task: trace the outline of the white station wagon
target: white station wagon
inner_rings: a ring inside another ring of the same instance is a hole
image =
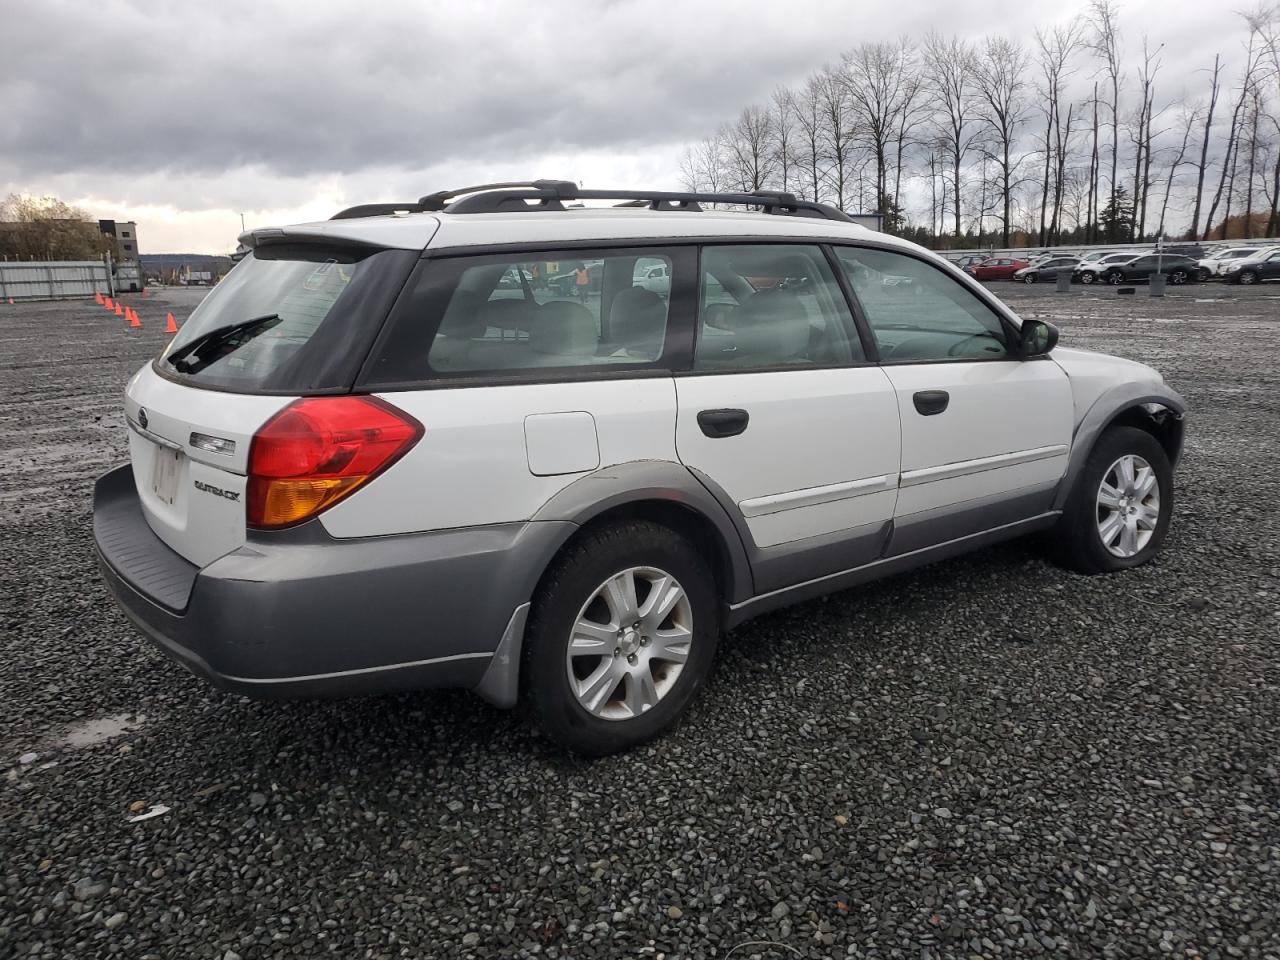
[[[462,686],[505,708],[524,698],[546,734],[579,753],[606,754],[651,738],[679,718],[708,676],[720,632],[763,612],[1034,531],[1046,531],[1061,560],[1081,572],[1120,571],[1151,559],[1169,525],[1185,403],[1147,365],[1060,347],[1052,325],[1020,318],[963,272],[920,247],[857,226],[835,208],[776,193],[710,195],[580,189],[570,182],[496,184],[344,211],[326,222],[252,231],[240,238],[251,251],[203,302],[162,354],[132,377],[125,397],[131,460],[97,482],[93,523],[103,572],[125,612],[167,654],[222,688],[257,696],[333,695],[439,686]]]

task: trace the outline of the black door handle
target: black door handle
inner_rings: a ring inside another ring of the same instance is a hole
[[[749,422],[749,415],[747,410],[732,408],[712,409],[700,411],[697,415],[697,421],[704,435],[710,438],[725,438],[735,436],[744,432]]]
[[[924,416],[930,416],[940,414],[947,409],[949,402],[949,392],[941,390],[916,391],[913,398],[914,405],[918,413]]]

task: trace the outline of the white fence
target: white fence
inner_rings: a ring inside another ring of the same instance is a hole
[[[0,301],[46,300],[59,299],[92,298],[96,291],[111,295],[114,291],[108,267],[105,263],[96,261],[60,262],[40,262],[0,261]]]

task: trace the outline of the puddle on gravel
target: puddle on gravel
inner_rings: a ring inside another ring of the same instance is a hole
[[[122,714],[85,721],[69,728],[62,740],[63,744],[76,748],[84,748],[108,741],[139,729],[147,721],[143,715]]]

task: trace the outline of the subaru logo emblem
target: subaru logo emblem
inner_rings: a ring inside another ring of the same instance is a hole
[[[138,415],[138,421],[141,427],[145,429],[148,427],[148,417],[145,408],[139,408]]]

